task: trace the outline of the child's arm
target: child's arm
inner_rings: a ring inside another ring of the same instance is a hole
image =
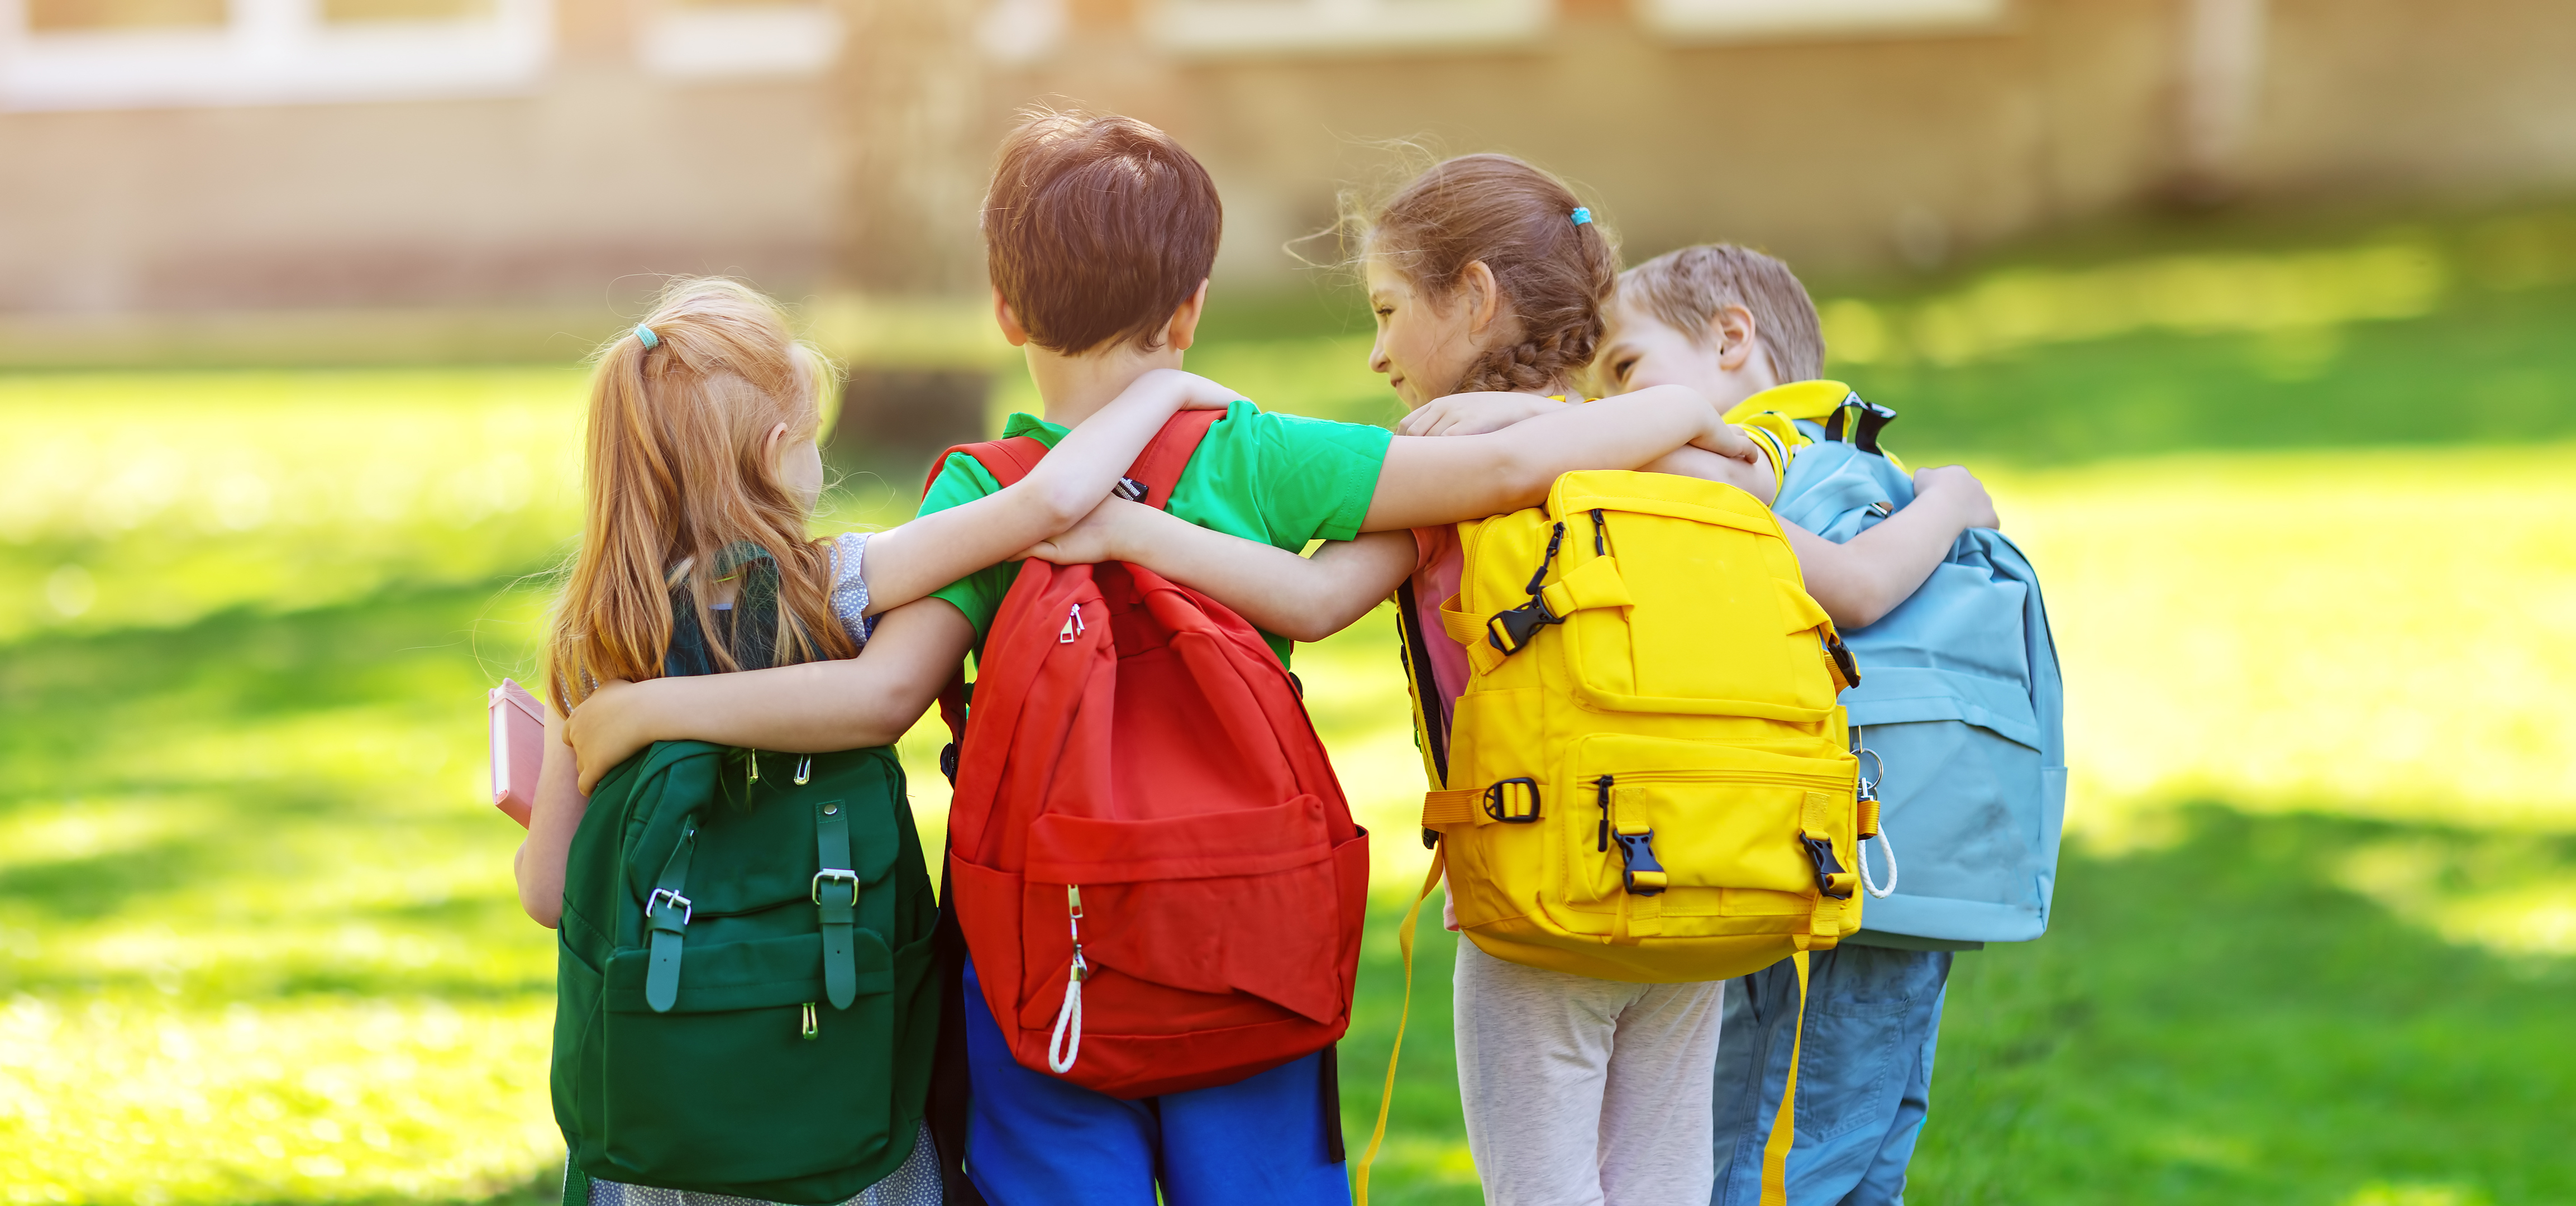
[[[1395,437],[1389,446],[1362,531],[1382,531],[1435,525],[1503,513],[1539,503],[1557,476],[1580,469],[1635,468],[1687,444],[1749,464],[1761,456],[1754,444],[1721,420],[1715,409],[1697,392],[1680,386],[1660,386],[1532,417],[1497,432],[1457,437]]]
[[[1123,561],[1143,566],[1226,604],[1260,629],[1297,641],[1317,641],[1353,623],[1383,599],[1416,567],[1416,544],[1409,532],[1368,533],[1351,542],[1333,541],[1308,558],[1268,545],[1203,528],[1151,507],[1114,498],[1106,501],[1080,524],[1026,551],[1025,556],[1063,565]]]
[[[1868,626],[1904,602],[1940,565],[1959,536],[1968,528],[2001,526],[1991,499],[1981,482],[1964,467],[1952,465],[1915,471],[1916,498],[1895,514],[1845,543],[1836,544],[1783,520],[1782,526],[1801,562],[1807,588],[1839,626],[1854,629]]]
[[[2000,527],[1993,503],[1981,482],[1962,466],[1944,466],[1915,472],[1916,496],[1906,507],[1846,543],[1834,543],[1783,519],[1780,524],[1801,562],[1806,588],[1838,625],[1849,630],[1868,626],[1898,606],[1926,581],[1964,530],[1974,527]],[[1686,447],[1657,462],[1657,469],[1743,485],[1738,464]],[[1766,465],[1756,495],[1768,501],[1772,486]]]
[[[1407,413],[1395,426],[1396,434],[1404,436],[1453,436],[1481,434],[1503,430],[1529,418],[1565,411],[1577,405],[1552,397],[1504,391],[1475,391],[1439,397]]]
[[[1537,395],[1502,392],[1471,392],[1442,397],[1408,413],[1396,426],[1396,433],[1405,436],[1456,436],[1499,432],[1531,418],[1573,410],[1577,404]],[[1696,447],[1682,447],[1637,467],[1643,470],[1700,477],[1738,486],[1769,506],[1777,492],[1777,476],[1767,459],[1721,456]]]
[[[657,740],[690,739],[783,752],[822,752],[890,745],[912,726],[951,679],[974,642],[975,630],[963,613],[945,600],[924,599],[885,614],[857,658],[704,676],[604,683],[577,707],[567,723],[567,738],[579,757],[579,790],[587,792],[605,772]]]
[[[565,743],[565,722],[548,701],[545,711],[543,758],[527,835],[514,857],[514,870],[523,910],[542,926],[557,928],[561,914],[566,862],[570,843],[586,810],[588,783],[576,786],[574,750]]]
[[[1021,481],[988,496],[912,520],[870,538],[862,567],[872,614],[902,606],[975,571],[1008,559],[1031,543],[1074,524],[1103,499],[1163,425],[1179,409],[1222,408],[1241,395],[1201,376],[1168,369],[1144,373],[1111,403],[1075,428]]]

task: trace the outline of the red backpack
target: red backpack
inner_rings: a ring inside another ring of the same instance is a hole
[[[989,1007],[1020,1063],[1105,1094],[1132,1099],[1234,1082],[1327,1047],[1347,1028],[1366,903],[1367,833],[1356,825],[1293,681],[1253,627],[1219,602],[1127,563],[1062,566],[1026,560],[990,627],[957,760],[948,834],[951,899]],[[1218,410],[1196,410],[1174,417],[1129,470],[1147,505],[1163,506]],[[1030,437],[952,448],[973,456],[1004,486],[1021,479],[1047,449]],[[959,690],[942,700],[954,732]]]

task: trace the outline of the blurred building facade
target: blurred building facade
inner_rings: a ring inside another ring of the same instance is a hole
[[[1283,244],[1328,226],[1339,188],[1384,184],[1405,158],[1381,140],[1412,139],[1431,152],[1508,149],[1564,172],[1597,201],[1635,256],[1711,237],[1757,243],[1818,269],[1936,264],[1962,248],[2160,198],[2485,196],[2576,188],[2576,14],[2558,0],[1295,0],[0,0],[0,314],[110,315],[256,308],[608,304],[671,272],[737,272],[783,293],[972,294],[982,276],[973,213],[992,143],[1017,106],[1038,99],[1132,113],[1173,130],[1211,166],[1229,204],[1223,279],[1252,288],[1298,270]]]

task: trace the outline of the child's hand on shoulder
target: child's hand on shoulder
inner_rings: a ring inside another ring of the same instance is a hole
[[[1122,393],[1123,397],[1150,399],[1178,410],[1209,409],[1224,409],[1243,394],[1207,378],[1181,370],[1157,368],[1142,374]]]
[[[1530,418],[1564,409],[1571,404],[1552,398],[1522,393],[1481,391],[1448,395],[1433,400],[1404,416],[1395,429],[1402,436],[1457,436],[1483,434],[1501,430]]]
[[[1163,514],[1156,508],[1114,497],[1105,500],[1076,525],[1025,550],[1019,557],[1066,565],[1139,560],[1131,551],[1140,547],[1155,518]]]
[[[1916,470],[1914,476],[1917,500],[1936,499],[1942,505],[1958,509],[1965,527],[2000,529],[2000,521],[1992,499],[1982,482],[1963,466],[1951,465]]]
[[[1764,467],[1767,463],[1761,450],[1738,426],[1721,421],[1713,422],[1702,434],[1691,441],[1691,446],[1700,448],[1746,466]]]
[[[600,683],[564,720],[564,738],[576,755],[579,771],[578,790],[588,796],[605,773],[650,745],[654,738],[647,733],[644,717],[646,686],[615,678]]]

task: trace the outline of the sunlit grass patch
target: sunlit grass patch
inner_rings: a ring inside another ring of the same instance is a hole
[[[2538,448],[2201,455],[2001,478],[1997,491],[2007,529],[2029,549],[2046,591],[2067,680],[2070,761],[2079,793],[2069,823],[2105,835],[2141,804],[2195,798],[2466,824],[2576,827],[2576,782],[2568,777],[2559,716],[2576,673],[2576,530],[2563,519],[2576,504],[2576,446]]]
[[[178,625],[227,606],[304,607],[366,597],[392,583],[472,583],[543,563],[578,529],[578,454],[584,379],[577,366],[506,369],[0,375],[0,418],[11,434],[0,446],[0,642],[38,628]]]
[[[519,831],[483,804],[477,625],[489,625],[499,654],[518,655],[529,603],[484,587],[271,618],[233,614],[174,629],[24,639],[0,663],[0,1022],[0,1193],[18,1201],[150,1203],[481,1198],[528,1181],[559,1151],[544,1088],[553,960],[552,937],[519,915],[508,865]]]
[[[159,1206],[250,1201],[482,1197],[519,1183],[560,1149],[545,1099],[550,998],[456,1004],[434,998],[323,999],[203,1006],[144,995],[103,994],[53,998],[21,994],[0,1009],[0,1196],[11,1202],[129,1202]]]

